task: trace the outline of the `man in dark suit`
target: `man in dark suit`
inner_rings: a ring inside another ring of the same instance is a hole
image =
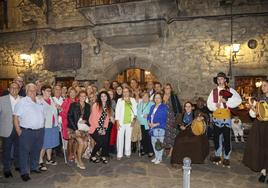
[[[18,136],[13,125],[12,114],[13,116],[14,107],[19,100],[20,100],[20,96],[18,95],[19,91],[19,86],[16,82],[12,82],[9,87],[9,94],[4,96],[0,97],[0,137],[3,137],[3,142],[4,140],[3,147],[4,151],[3,158],[3,164],[4,170],[3,168],[4,175],[6,178],[13,177],[12,172],[11,174],[12,158],[12,147],[14,152],[13,153],[15,169],[19,171],[19,167],[18,156],[19,155],[18,148]]]

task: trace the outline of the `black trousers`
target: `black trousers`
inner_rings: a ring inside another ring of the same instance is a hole
[[[14,127],[10,135],[10,136],[3,139],[3,150],[4,148],[3,157],[2,163],[3,162],[4,171],[11,171],[11,169],[13,161],[14,161],[14,166],[17,168],[19,168],[19,151],[18,136],[15,129]],[[12,148],[13,150],[13,157],[12,154]]]
[[[106,144],[110,141],[108,140],[109,138],[109,134],[108,136],[107,131],[105,135],[99,135],[97,130],[95,130],[95,131],[91,136],[94,140],[96,143],[92,151],[91,156],[91,157],[95,157],[97,152],[101,149],[102,149],[101,154],[102,157],[108,157],[108,144]]]
[[[151,136],[149,134],[149,130],[145,130],[145,126],[143,125],[141,125],[142,136],[141,145],[143,149],[143,152],[148,154],[149,153],[153,153],[153,149],[151,141]]]
[[[217,156],[221,156],[222,148],[219,146],[222,146],[224,150],[224,158],[229,158],[230,153],[231,149],[231,128],[225,126],[221,127],[214,125],[214,145]],[[223,141],[220,137],[221,133],[223,136]]]

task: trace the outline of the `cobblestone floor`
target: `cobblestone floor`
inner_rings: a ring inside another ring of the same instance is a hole
[[[97,164],[86,162],[87,170],[81,170],[73,166],[68,166],[64,164],[63,159],[58,158],[57,160],[59,164],[56,166],[49,166],[49,170],[41,174],[31,174],[31,181],[24,183],[20,178],[18,172],[13,172],[14,178],[10,179],[6,179],[0,176],[0,187],[3,188],[59,188],[76,188],[80,187],[95,188],[93,187],[102,188],[175,188],[182,187],[182,170],[172,168],[167,159],[161,165],[153,165],[147,157],[139,157],[135,154],[129,159],[124,158],[120,161],[113,159],[106,165],[101,163]],[[213,165],[211,162],[207,161],[203,164],[199,165],[192,165],[191,180],[191,188],[267,188],[268,184],[261,184],[257,182],[258,174],[253,172],[242,164],[241,162],[243,155],[243,151],[238,149],[232,153],[231,169]]]

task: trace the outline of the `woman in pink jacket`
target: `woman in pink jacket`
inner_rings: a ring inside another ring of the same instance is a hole
[[[62,128],[63,138],[66,140],[68,140],[67,150],[68,156],[68,160],[70,161],[74,160],[74,152],[75,154],[74,148],[74,144],[75,140],[69,135],[68,134],[67,125],[68,123],[67,116],[71,103],[75,102],[76,100],[76,93],[77,95],[75,88],[71,87],[68,90],[68,98],[66,98],[61,106],[61,110],[59,114],[61,116],[62,120]]]
[[[96,143],[92,151],[90,161],[97,163],[101,161],[105,164],[109,163],[108,162],[107,158],[108,154],[108,148],[107,148],[109,140],[109,135],[105,133],[108,127],[109,119],[111,118],[112,112],[111,100],[109,95],[106,91],[102,91],[98,94],[96,102],[92,107],[92,110],[90,115],[89,122],[90,126],[89,133]],[[101,151],[100,160],[96,157],[96,153],[101,149],[103,149]]]

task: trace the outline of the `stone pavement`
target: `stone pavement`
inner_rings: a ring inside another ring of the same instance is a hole
[[[22,182],[17,172],[12,173],[15,177],[11,179],[6,179],[0,176],[0,188],[77,188],[81,187],[94,188],[107,188],[105,187],[114,188],[178,188],[182,187],[182,169],[175,169],[171,167],[168,160],[165,160],[161,165],[155,165],[151,163],[147,156],[139,157],[135,154],[129,159],[124,158],[120,161],[113,159],[106,165],[101,163],[97,164],[86,162],[87,170],[81,170],[73,166],[68,166],[64,164],[63,159],[56,159],[60,163],[56,166],[49,166],[49,170],[41,174],[32,174],[30,182]],[[199,165],[192,165],[191,182],[191,188],[267,188],[268,184],[261,184],[257,182],[258,174],[253,172],[242,164],[241,163],[243,154],[242,150],[237,150],[232,153],[232,165],[231,169],[213,165],[211,162],[207,161],[203,164]]]

